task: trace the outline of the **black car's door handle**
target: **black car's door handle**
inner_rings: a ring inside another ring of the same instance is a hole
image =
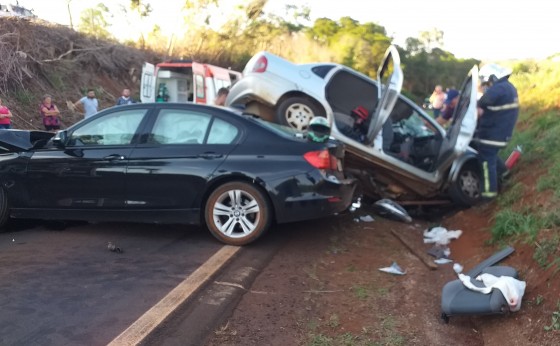
[[[223,157],[223,154],[211,152],[205,152],[207,153],[198,154],[199,159],[200,158],[209,159],[214,159]]]
[[[104,160],[114,161],[119,160],[125,160],[125,157],[123,155],[115,154],[111,154],[113,155],[109,155],[105,157],[104,156]]]

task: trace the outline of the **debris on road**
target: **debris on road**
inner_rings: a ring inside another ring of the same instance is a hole
[[[453,261],[453,260],[446,258],[439,258],[435,260],[434,259],[434,263],[439,264],[445,264],[452,263]]]
[[[449,257],[451,253],[450,249],[448,247],[444,247],[438,246],[436,245],[426,252],[430,255],[431,255],[437,259],[449,259]]]
[[[482,282],[483,287],[477,286],[471,282],[472,277],[462,274],[458,274],[459,279],[465,287],[473,291],[482,293],[486,295],[492,293],[494,288],[498,289],[502,294],[508,303],[510,312],[519,311],[526,286],[526,282],[522,281],[510,276],[498,276],[488,273],[484,273],[476,277],[477,281]]]
[[[450,240],[459,238],[463,232],[461,230],[449,231],[443,227],[433,227],[433,228],[425,230],[423,234],[424,236],[424,243],[435,243],[439,245],[448,245],[450,242]]]
[[[422,261],[429,269],[434,270],[438,269],[438,266],[433,262],[432,257],[425,253],[424,249],[419,247],[420,244],[418,234],[409,232],[408,230],[400,230],[392,229],[391,233],[398,239],[408,248],[410,252]]]
[[[349,209],[352,213],[361,207],[361,197],[357,198],[356,202],[353,202],[350,207]]]
[[[109,241],[107,247],[109,251],[118,253],[122,253],[124,251],[119,247],[117,247],[114,243],[110,242]]]
[[[406,274],[406,271],[402,271],[404,270],[395,262],[394,261],[390,267],[379,268],[380,271],[392,274],[398,275],[402,275]]]
[[[373,222],[374,220],[374,218],[372,216],[368,215],[364,215],[359,217],[359,220],[363,222]]]
[[[412,222],[412,219],[406,210],[401,206],[397,203],[389,199],[383,199],[376,201],[373,205],[378,214],[389,219],[408,223]]]
[[[512,247],[508,247],[491,256],[463,275],[463,267],[458,263],[453,264],[453,269],[459,278],[444,285],[441,297],[441,317],[447,324],[450,316],[459,315],[476,315],[503,314],[508,311],[519,311],[521,304],[521,300],[525,290],[526,282],[518,280],[518,270],[508,266],[493,266],[515,251]],[[474,276],[478,280],[471,280]]]

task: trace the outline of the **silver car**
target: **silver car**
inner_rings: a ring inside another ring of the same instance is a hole
[[[346,144],[345,168],[361,181],[362,192],[375,198],[392,198],[403,204],[425,204],[453,202],[462,205],[473,205],[480,199],[481,177],[475,149],[468,147],[476,128],[477,116],[476,105],[478,70],[474,65],[463,83],[459,100],[450,126],[445,130],[418,105],[400,94],[403,78],[398,51],[394,46],[389,46],[375,80],[343,65],[332,63],[294,64],[268,52],[259,52],[246,65],[243,78],[233,86],[227,98],[226,105],[245,105],[246,112],[255,114],[269,121],[291,126],[301,131],[306,130],[310,120],[316,116],[326,117],[331,125],[332,136]]]

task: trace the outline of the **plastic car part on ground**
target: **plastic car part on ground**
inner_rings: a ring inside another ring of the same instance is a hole
[[[352,203],[350,208],[348,209],[352,212],[353,212],[361,207],[361,198],[357,198],[356,202],[354,202]]]
[[[406,274],[406,271],[405,271],[395,262],[394,261],[390,267],[379,268],[380,271],[392,274],[398,275],[402,275]]]
[[[412,219],[406,210],[401,206],[397,203],[392,200],[388,199],[382,199],[374,202],[374,207],[379,214],[390,219],[410,223]]]
[[[442,289],[441,304],[442,313],[441,317],[445,323],[449,323],[449,317],[457,315],[476,315],[503,314],[512,308],[509,299],[497,290],[491,290],[491,294],[485,294],[467,288],[461,280],[457,279],[446,283]],[[480,288],[484,285],[481,281],[470,281],[470,277],[477,277],[481,274],[490,274],[496,277],[505,277],[518,278],[518,272],[514,268],[505,266],[493,266],[514,252],[513,247],[506,247],[483,261],[467,272],[465,276],[469,278],[469,282]],[[458,275],[463,272],[463,267],[458,263],[454,263],[453,268]],[[514,310],[519,302],[518,299],[514,308]]]
[[[434,259],[434,263],[439,264],[445,264],[452,263],[453,261],[453,260],[446,258],[439,258],[435,260]]]
[[[425,230],[423,234],[424,234],[424,243],[435,243],[439,245],[448,245],[450,242],[450,240],[459,238],[463,232],[461,230],[449,231],[443,227],[433,227],[433,228]]]
[[[509,276],[496,276],[488,273],[484,273],[476,277],[476,281],[481,281],[485,287],[476,287],[471,281],[472,277],[462,274],[457,274],[464,286],[473,291],[482,293],[483,294],[490,294],[494,288],[499,289],[508,303],[511,312],[519,311],[526,286],[526,282],[514,278]]]

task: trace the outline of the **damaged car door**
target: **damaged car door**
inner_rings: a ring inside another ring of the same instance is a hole
[[[401,91],[404,77],[400,65],[400,57],[395,46],[390,46],[387,50],[381,65],[379,67],[377,74],[377,81],[379,86],[378,91],[378,103],[374,113],[370,121],[367,136],[367,144],[373,144],[375,139],[388,119]]]

